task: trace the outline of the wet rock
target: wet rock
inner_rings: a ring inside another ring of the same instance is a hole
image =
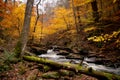
[[[88,57],[84,59],[87,63],[95,63],[96,57],[89,57],[91,58]]]
[[[108,66],[112,64],[113,64],[109,59],[101,58],[96,58],[95,63],[96,64],[100,64]]]
[[[78,54],[84,56],[88,56],[89,52],[87,49],[80,49],[78,52]]]
[[[108,67],[117,68],[119,68],[120,66],[120,62],[115,61],[117,62],[113,62],[109,60],[107,61],[108,60],[104,61],[104,65]]]
[[[63,50],[70,53],[74,53],[73,52],[70,48],[62,47],[56,47],[53,49],[58,50]]]
[[[70,53],[65,50],[60,50],[57,55],[62,55],[66,56],[70,54]]]
[[[116,62],[115,64],[114,62],[114,67],[117,68],[119,68],[120,66],[120,62]]]
[[[83,57],[78,54],[71,53],[70,55],[66,56],[66,59],[78,59],[79,60],[83,58]]]
[[[30,50],[30,52],[35,53],[33,54],[39,55],[47,53],[47,49],[38,47],[32,46]]]
[[[101,64],[99,65],[104,64],[103,60],[97,60],[93,63],[97,64]]]

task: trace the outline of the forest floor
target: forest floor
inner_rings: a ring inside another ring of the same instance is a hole
[[[51,70],[46,72],[46,70],[45,72],[43,68],[42,68],[36,63],[28,62],[30,63],[26,62],[23,62],[25,63],[18,62],[20,63],[14,64],[11,65],[11,69],[0,74],[0,80],[97,80],[97,79],[83,74],[77,75],[71,75],[63,76],[59,76],[59,79],[57,75],[57,77],[52,77],[44,78],[41,76],[47,73],[53,72],[57,72],[61,70],[53,71]],[[35,74],[36,78],[33,78]]]

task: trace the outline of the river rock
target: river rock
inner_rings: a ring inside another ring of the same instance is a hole
[[[55,50],[63,50],[70,53],[74,53],[73,52],[70,48],[65,47],[61,47],[57,46],[59,47],[54,47]]]
[[[47,49],[38,47],[32,46],[30,50],[30,52],[35,53],[33,54],[39,55],[47,53]]]
[[[96,58],[95,63],[96,64],[104,65],[110,67],[114,67],[113,61],[112,63],[109,59],[101,58]]]
[[[48,73],[44,73],[42,76],[42,78],[49,79],[58,79],[59,77],[59,76],[58,72],[46,72]]]
[[[58,55],[62,55],[66,56],[70,54],[70,53],[65,50],[58,50],[60,51],[56,54]]]
[[[71,53],[71,55],[70,53],[67,57],[66,55],[66,59],[78,59],[79,60],[83,58],[83,57],[78,54]]]
[[[79,52],[80,55],[87,56],[89,53],[90,52],[86,49],[81,49]]]

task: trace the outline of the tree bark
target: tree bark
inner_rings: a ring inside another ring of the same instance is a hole
[[[42,37],[43,33],[44,21],[44,15],[42,11],[42,16],[41,20],[42,24],[41,26],[41,30],[40,35],[41,33],[40,40],[40,45],[42,42],[43,35]]]
[[[63,16],[63,19],[66,25],[67,29],[68,31],[70,27],[69,24],[64,16],[65,15],[61,15]]]
[[[77,23],[80,28],[81,24],[81,19],[79,11],[80,11],[80,6],[77,6],[76,9],[77,15],[78,13],[77,17],[78,23]],[[80,31],[80,30],[79,29],[79,31]]]
[[[72,6],[73,12],[75,23],[77,34],[79,34],[79,28],[77,24],[77,18],[75,9],[74,2],[73,0],[72,1]]]
[[[34,27],[33,32],[34,33],[36,32],[36,28],[38,20],[39,20],[39,14],[40,16],[38,7],[41,1],[42,0],[38,0],[40,1],[36,4],[36,8],[37,14],[36,19]],[[34,41],[34,34],[32,36],[32,41]]]
[[[8,0],[5,0],[5,4],[7,4]]]
[[[24,50],[25,50],[28,39],[28,38],[30,27],[31,14],[34,1],[35,0],[27,0],[26,10],[25,11],[25,15],[23,27],[20,38],[15,48],[16,57],[20,57],[20,56],[24,55]]]
[[[18,31],[19,37],[21,33],[21,31],[20,26],[21,28],[21,23],[19,18],[17,18],[17,21],[18,23],[16,27]]]
[[[13,0],[14,5],[15,7],[16,0]]]
[[[88,68],[84,69],[80,66],[79,65],[71,64],[58,63],[50,60],[45,59],[32,56],[24,56],[23,59],[29,61],[36,62],[50,66],[55,69],[55,68],[58,69],[64,69],[68,70],[73,71],[76,73],[79,73],[88,75],[96,78],[102,80],[120,80],[120,76],[113,74],[102,72],[93,70],[92,68]]]
[[[98,22],[99,20],[99,15],[98,11],[97,2],[98,1],[94,0],[91,2],[91,4],[93,12],[93,14],[94,22]]]

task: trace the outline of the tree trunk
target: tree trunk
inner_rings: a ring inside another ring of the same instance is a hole
[[[91,4],[93,12],[93,14],[94,22],[98,22],[99,20],[99,15],[98,11],[97,2],[98,1],[94,0],[91,2]]]
[[[80,6],[77,6],[76,9],[76,11],[78,15],[77,14],[77,19],[78,23],[77,23],[80,28],[81,24],[81,19],[79,11],[80,11]],[[79,29],[79,31],[80,31],[80,30]]]
[[[67,30],[69,30],[70,27],[69,24],[64,16],[65,15],[61,15],[63,16],[63,19],[66,25]]]
[[[32,56],[24,56],[23,58],[28,61],[36,62],[50,66],[55,69],[55,68],[58,69],[64,69],[68,70],[73,71],[76,73],[86,74],[87,75],[97,78],[101,80],[120,80],[120,76],[113,74],[102,72],[93,70],[92,68],[87,68],[85,69],[78,65],[73,64],[69,64],[59,63],[49,60],[45,59]]]
[[[40,45],[42,43],[43,33],[44,21],[44,17],[43,19],[44,16],[42,11],[42,16],[41,20],[42,24],[41,26],[41,30],[40,35],[41,33],[40,40]]]
[[[21,23],[19,18],[17,18],[18,22],[18,25],[16,27],[18,31],[19,37],[21,33],[21,31],[20,26],[21,28]]]
[[[38,7],[41,1],[42,0],[38,0],[40,1],[36,4],[37,15],[34,27],[32,37],[32,43],[34,40],[34,34],[36,31],[37,21],[38,23],[39,17],[39,11]]]
[[[79,28],[77,24],[77,18],[75,9],[74,2],[73,0],[72,1],[72,6],[74,18],[75,22],[76,29],[77,35],[79,32]]]
[[[5,0],[5,4],[7,4],[8,0]]]
[[[16,57],[22,56],[26,47],[26,46],[28,39],[28,38],[30,27],[31,14],[34,1],[35,0],[27,0],[26,10],[25,11],[25,15],[23,27],[20,38],[15,48]]]
[[[14,5],[15,7],[16,0],[13,0]]]

